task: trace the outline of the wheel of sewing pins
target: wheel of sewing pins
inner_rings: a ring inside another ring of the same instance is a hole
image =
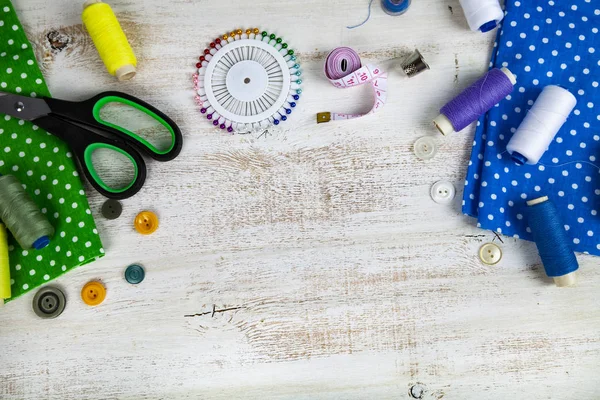
[[[301,72],[294,53],[283,40],[275,35],[255,28],[244,30],[239,29],[214,40],[204,51],[196,65],[198,70],[193,77],[196,94],[195,99],[200,108],[200,112],[216,127],[232,132],[244,133],[260,130],[287,120],[301,94]]]

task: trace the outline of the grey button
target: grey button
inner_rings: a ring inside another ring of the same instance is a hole
[[[102,214],[106,219],[113,220],[117,218],[121,215],[122,211],[122,204],[118,201],[113,199],[109,199],[103,204],[102,209]]]
[[[35,314],[44,319],[50,319],[58,317],[63,311],[66,305],[66,300],[62,291],[56,287],[46,286],[38,291],[34,297],[32,307]]]
[[[417,383],[411,387],[409,392],[411,397],[415,399],[421,399],[425,396],[426,389],[423,384]]]

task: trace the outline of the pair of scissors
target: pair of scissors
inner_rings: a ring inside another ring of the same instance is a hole
[[[50,98],[33,98],[4,92],[0,92],[0,113],[29,121],[58,137],[68,144],[85,177],[98,192],[106,197],[116,199],[126,199],[136,194],[144,184],[146,177],[146,166],[142,154],[161,162],[172,160],[180,153],[183,139],[180,129],[170,118],[146,102],[121,92],[107,91],[81,102],[74,102]],[[124,104],[141,111],[157,121],[167,129],[172,137],[170,147],[161,150],[140,136],[118,125],[103,120],[100,116],[100,111],[106,104],[115,102]],[[110,187],[101,179],[92,162],[92,152],[102,148],[112,150],[124,155],[134,164],[134,178],[127,186],[117,188]]]

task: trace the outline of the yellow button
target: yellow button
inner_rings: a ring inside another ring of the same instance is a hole
[[[158,220],[157,216],[153,212],[147,211],[143,211],[138,214],[135,219],[134,222],[135,229],[140,233],[146,235],[152,234],[154,232],[158,229]]]
[[[106,290],[100,282],[92,281],[86,284],[82,289],[81,294],[82,299],[87,305],[94,306],[101,304],[104,300],[106,295]]]
[[[495,265],[501,260],[502,256],[502,251],[499,246],[493,243],[486,243],[480,248],[479,253],[479,257],[481,261],[485,264],[490,265]]]

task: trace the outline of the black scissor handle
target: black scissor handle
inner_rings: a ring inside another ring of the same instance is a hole
[[[183,139],[181,132],[176,123],[165,114],[151,105],[133,96],[117,91],[107,91],[81,102],[73,102],[49,98],[44,99],[50,108],[51,113],[101,130],[107,131],[126,141],[141,152],[158,161],[169,161],[174,159],[181,151]],[[171,136],[171,145],[166,150],[160,150],[145,139],[123,127],[103,120],[100,116],[100,111],[106,104],[114,102],[124,104],[132,107],[146,114],[157,121],[167,129]]]
[[[144,160],[138,151],[125,142],[100,135],[90,131],[83,127],[68,123],[53,116],[46,116],[33,120],[35,124],[53,134],[69,144],[72,153],[77,161],[79,168],[83,173],[88,181],[99,193],[108,198],[117,199],[125,199],[133,196],[141,189],[145,181],[147,172]],[[94,151],[102,148],[117,152],[127,157],[132,163],[135,169],[135,176],[129,184],[123,187],[111,187],[104,182],[96,171],[92,161],[92,155]]]

